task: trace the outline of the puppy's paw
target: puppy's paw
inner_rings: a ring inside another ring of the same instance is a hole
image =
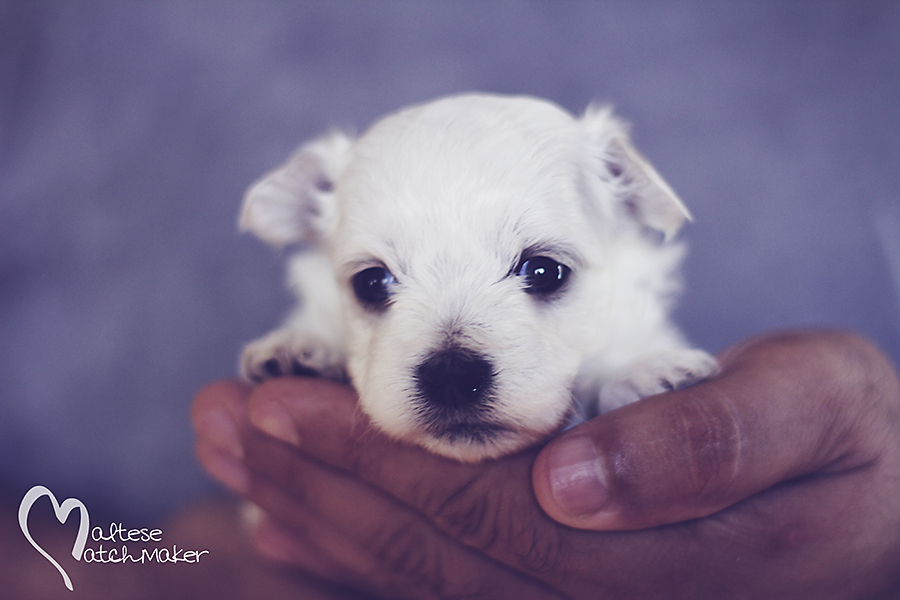
[[[244,349],[240,361],[240,374],[246,379],[252,382],[259,383],[267,379],[288,375],[303,376],[319,376],[339,381],[347,381],[344,358],[341,353],[332,349],[326,344],[302,332],[287,328],[283,328],[274,331],[262,338],[249,343]]]
[[[623,376],[601,386],[600,391],[599,404],[601,413],[652,395],[684,388],[719,373],[719,366],[715,358],[701,350],[686,348],[669,352],[638,361],[628,368]]]

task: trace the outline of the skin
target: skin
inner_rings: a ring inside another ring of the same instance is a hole
[[[216,382],[199,393],[192,409],[200,461],[211,475],[267,512],[255,526],[255,543],[263,553],[314,575],[386,598],[463,598],[818,599],[900,597],[900,383],[891,365],[877,349],[858,337],[841,332],[805,331],[774,334],[741,343],[720,356],[722,374],[689,388],[648,398],[563,432],[544,447],[476,465],[457,463],[383,436],[368,424],[351,389],[323,380],[280,378],[254,388],[239,382]]]

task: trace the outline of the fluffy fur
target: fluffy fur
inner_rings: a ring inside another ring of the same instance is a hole
[[[289,267],[289,283],[302,301],[282,327],[246,347],[241,362],[242,375],[255,381],[282,374],[314,372],[331,378],[350,378],[370,419],[386,433],[460,460],[475,461],[516,451],[541,439],[572,421],[707,377],[718,369],[712,356],[687,345],[668,317],[683,246],[670,240],[690,214],[673,192],[633,147],[626,128],[607,108],[591,107],[578,119],[549,102],[533,98],[471,94],[450,97],[408,108],[380,120],[358,139],[336,131],[301,147],[285,164],[263,177],[248,190],[239,225],[274,245],[302,244]]]

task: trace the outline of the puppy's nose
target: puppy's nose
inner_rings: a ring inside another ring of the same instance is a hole
[[[432,354],[416,368],[415,378],[418,390],[424,399],[435,406],[458,409],[476,406],[483,403],[490,391],[494,377],[493,365],[483,355],[464,349],[449,349],[439,351]]]

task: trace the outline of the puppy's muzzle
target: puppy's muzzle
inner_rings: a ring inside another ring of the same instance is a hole
[[[459,439],[475,443],[483,442],[506,429],[490,422],[490,408],[496,375],[493,363],[482,355],[464,348],[450,348],[433,352],[415,369],[415,381],[418,398],[418,411],[427,430],[433,435],[451,442]]]

